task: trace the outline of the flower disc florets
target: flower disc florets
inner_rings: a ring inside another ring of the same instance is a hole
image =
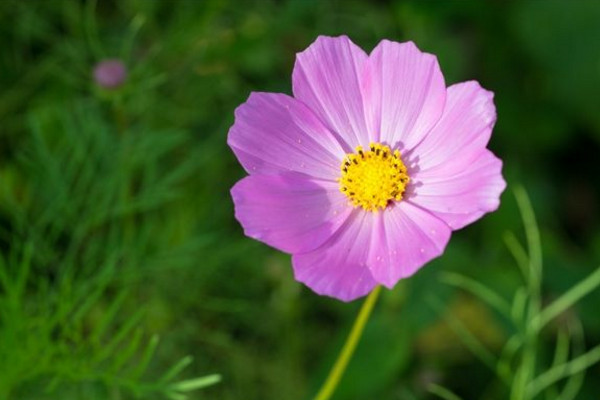
[[[341,192],[348,196],[354,206],[359,206],[368,211],[374,211],[385,208],[393,200],[397,201],[401,200],[409,179],[406,167],[403,162],[399,150],[392,151],[388,146],[377,143],[371,143],[367,151],[363,150],[362,146],[356,146],[356,153],[348,154],[341,164],[342,177],[339,179]]]

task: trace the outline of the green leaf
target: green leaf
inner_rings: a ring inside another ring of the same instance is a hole
[[[159,336],[155,334],[151,338],[146,347],[140,361],[136,367],[132,371],[131,375],[130,375],[132,379],[136,380],[140,378],[146,370],[155,352],[159,342]]]
[[[188,356],[184,357],[169,369],[159,380],[159,382],[167,382],[169,381],[185,369],[188,365],[192,363],[194,357]]]
[[[600,267],[598,269],[553,302],[541,311],[541,313],[534,319],[534,324],[539,331],[541,329],[550,321],[576,303],[582,298],[600,286]]]
[[[569,351],[569,338],[566,332],[562,330],[557,333],[557,340],[552,366],[553,367],[563,364],[568,361]]]
[[[585,376],[585,370],[574,374],[569,377],[562,391],[556,400],[574,400],[582,387]],[[573,355],[578,356],[584,352],[584,334],[583,327],[580,321],[575,318],[570,332],[573,339]],[[557,362],[555,365],[553,362],[553,366],[557,366],[561,362]]]
[[[116,374],[127,362],[131,360],[138,350],[141,342],[142,336],[142,330],[138,328],[133,334],[132,338],[128,339],[128,343],[125,348],[121,349],[116,355],[111,363],[111,371]]]
[[[428,389],[429,392],[445,400],[462,400],[461,397],[460,397],[449,390],[443,387],[436,384],[431,384]]]
[[[514,193],[522,217],[527,239],[529,259],[529,274],[528,276],[530,284],[538,291],[541,283],[542,275],[542,250],[539,229],[536,221],[535,214],[528,195],[522,186],[515,186]],[[519,260],[523,257],[520,254]]]
[[[600,345],[590,350],[586,353],[568,362],[558,366],[553,367],[533,380],[527,387],[527,394],[528,398],[533,398],[542,391],[551,385],[560,380],[578,373],[584,371],[592,365],[600,361]]]
[[[506,300],[486,286],[472,279],[457,273],[447,272],[443,272],[440,277],[443,282],[460,288],[472,294],[496,310],[501,314],[507,317],[511,316],[511,308]]]
[[[142,310],[141,310],[128,317],[127,321],[114,333],[108,343],[104,344],[102,348],[98,353],[94,359],[95,362],[98,363],[114,355],[117,350],[119,345],[127,338],[139,323],[141,319],[142,315]]]
[[[122,306],[126,298],[127,293],[122,290],[112,302],[108,309],[103,312],[103,317],[97,325],[94,330],[93,339],[94,342],[100,342],[103,336],[114,322],[116,314],[118,313]]]
[[[526,287],[521,287],[516,290],[513,300],[510,315],[514,322],[518,327],[522,327],[524,323],[524,319],[528,295]]]
[[[170,400],[187,400],[188,398],[188,396],[180,393],[170,391],[166,391],[165,394]]]
[[[513,232],[506,232],[504,235],[504,240],[506,245],[516,262],[523,276],[523,279],[528,279],[529,275],[529,257],[524,249],[516,237]]]
[[[499,375],[502,376],[505,381],[510,381],[512,374],[513,369],[512,366],[513,361],[523,343],[523,339],[519,333],[510,337],[504,346],[500,354],[500,356],[496,366],[496,370]]]
[[[170,385],[169,388],[176,391],[183,392],[187,392],[199,389],[219,383],[221,380],[221,375],[217,374],[207,375],[207,376],[178,382]]]

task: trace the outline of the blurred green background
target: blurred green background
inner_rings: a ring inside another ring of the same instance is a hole
[[[489,147],[503,160],[508,187],[497,212],[454,234],[445,254],[391,291],[384,292],[335,399],[430,399],[428,383],[441,383],[466,399],[507,399],[507,390],[465,347],[428,300],[433,296],[446,306],[442,313],[458,317],[492,352],[499,352],[512,329],[505,319],[470,296],[439,281],[440,272],[456,271],[488,285],[510,300],[521,283],[519,271],[504,244],[504,233],[511,230],[523,241],[523,228],[511,187],[523,183],[531,198],[541,228],[545,267],[543,299],[549,302],[598,267],[600,254],[600,3],[596,1],[316,1],[158,0],[38,1],[0,0],[0,392],[0,399],[93,399],[166,398],[158,377],[188,354],[194,361],[176,376],[180,380],[219,372],[222,383],[188,394],[193,399],[308,399],[315,394],[343,341],[361,302],[346,304],[314,294],[293,280],[289,257],[245,237],[234,218],[229,189],[244,173],[225,143],[234,110],[253,91],[291,92],[291,73],[295,56],[320,35],[347,35],[368,52],[382,39],[415,41],[422,50],[436,54],[448,84],[475,79],[494,93],[499,118]],[[586,349],[600,343],[600,293],[595,291],[540,334],[540,362],[551,363],[556,333],[582,320]],[[130,70],[126,83],[117,90],[103,90],[93,82],[93,65],[105,58],[121,58]],[[597,399],[600,392],[600,367],[590,368],[578,399]],[[144,355],[156,342],[155,354],[142,371]]]

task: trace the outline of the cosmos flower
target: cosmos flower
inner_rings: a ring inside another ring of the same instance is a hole
[[[114,89],[124,84],[127,77],[127,69],[124,63],[118,59],[105,59],[96,64],[93,71],[94,79],[97,85],[105,89]]]
[[[317,293],[348,301],[368,294],[378,283],[391,288],[401,279],[412,275],[430,260],[442,254],[453,230],[459,229],[497,208],[505,183],[501,174],[502,162],[486,149],[496,117],[493,94],[472,81],[446,86],[435,56],[420,51],[412,42],[400,43],[384,40],[368,55],[348,38],[320,37],[307,49],[297,55],[292,77],[293,97],[276,93],[254,93],[235,111],[235,121],[228,134],[228,143],[248,174],[231,189],[236,217],[247,235],[292,255],[294,276]]]

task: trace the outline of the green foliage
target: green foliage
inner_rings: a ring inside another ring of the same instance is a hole
[[[572,307],[581,299],[600,286],[600,267],[586,278],[549,304],[542,308],[540,287],[543,273],[542,252],[539,230],[529,198],[522,187],[516,187],[515,194],[523,220],[527,241],[527,251],[523,249],[512,233],[506,235],[506,242],[523,274],[524,285],[516,289],[512,304],[497,293],[491,288],[461,274],[447,273],[441,277],[444,282],[466,291],[488,305],[513,324],[514,332],[508,339],[498,357],[493,354],[476,338],[460,320],[450,314],[446,315],[447,322],[469,350],[497,375],[499,380],[505,383],[511,400],[534,400],[544,392],[548,398],[570,400],[576,398],[581,387],[585,371],[594,364],[600,361],[600,345],[585,352],[582,351],[583,333],[580,322],[574,316],[565,330],[559,330],[552,365],[543,372],[538,372],[540,366],[538,344],[542,331],[549,323]],[[443,399],[460,399],[454,393],[433,383],[429,390]],[[573,336],[573,355],[569,358],[570,336]],[[443,311],[442,304],[437,301],[433,304],[438,310]],[[560,391],[555,384],[566,379]]]
[[[184,393],[216,383],[220,380],[218,374],[186,381],[172,381],[191,360],[187,356],[156,381],[145,376],[159,341],[155,334],[144,344],[143,331],[139,328],[140,312],[130,316],[119,316],[127,292],[121,292],[107,305],[101,301],[102,296],[106,297],[107,285],[115,269],[115,262],[100,267],[104,275],[94,280],[94,285],[63,281],[56,285],[49,285],[47,281],[34,276],[31,269],[33,246],[27,245],[19,256],[11,254],[8,260],[0,259],[0,315],[2,323],[0,327],[0,395],[3,399],[18,398],[53,398],[57,390],[66,385],[96,388],[96,393],[119,392],[139,398],[145,398],[158,392],[173,400],[186,398]]]
[[[165,207],[180,198],[182,183],[198,170],[203,158],[186,156],[182,163],[176,158],[194,150],[188,147],[189,137],[185,132],[173,130],[149,130],[139,124],[130,125],[121,115],[117,99],[110,99],[105,107],[86,99],[78,104],[45,107],[29,114],[30,134],[15,158],[17,167],[5,182],[2,193],[6,224],[2,230],[3,243],[10,251],[0,266],[0,360],[0,398],[36,398],[44,393],[50,397],[64,386],[78,384],[90,396],[116,395],[121,392],[137,398],[148,398],[158,393],[175,400],[186,398],[186,392],[214,384],[220,380],[218,375],[180,381],[172,381],[191,361],[190,357],[184,358],[158,379],[146,376],[158,343],[158,335],[147,339],[140,326],[144,309],[124,311],[125,302],[132,294],[128,287],[114,284],[129,282],[145,266],[168,254],[173,263],[177,253],[207,241],[204,237],[181,234],[181,227],[160,223],[165,217]],[[107,111],[116,114],[116,126],[107,123]]]

